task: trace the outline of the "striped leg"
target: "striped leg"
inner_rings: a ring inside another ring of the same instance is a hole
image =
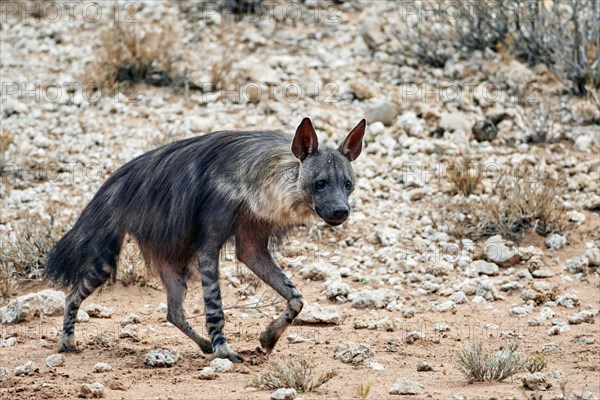
[[[186,320],[183,304],[187,290],[187,277],[185,272],[181,272],[173,268],[166,267],[161,270],[161,277],[167,291],[168,305],[167,320],[178,328],[196,343],[198,344],[202,351],[206,354],[212,353],[212,347],[210,341],[198,334]]]
[[[77,350],[74,334],[74,330],[77,314],[80,306],[83,301],[109,278],[116,266],[116,260],[109,262],[101,260],[97,260],[78,285],[76,285],[66,299],[63,328],[60,343],[59,352],[71,352]]]
[[[218,259],[219,252],[209,252],[201,251],[199,259],[199,267],[201,274],[205,307],[206,321],[207,330],[210,336],[213,349],[216,358],[226,358],[233,362],[240,362],[244,360],[240,355],[233,352],[229,347],[223,332],[224,326],[224,316],[219,282]]]
[[[304,305],[304,299],[295,286],[275,262],[268,250],[268,235],[267,231],[257,234],[260,230],[248,225],[239,227],[236,236],[236,257],[279,294],[287,300],[288,304],[286,311],[270,324],[260,335],[260,344],[269,354],[281,336],[294,319],[301,311]]]

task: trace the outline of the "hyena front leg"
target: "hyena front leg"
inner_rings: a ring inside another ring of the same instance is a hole
[[[178,269],[167,266],[162,268],[161,273],[161,278],[165,286],[167,293],[168,308],[167,315],[167,320],[179,329],[199,346],[204,354],[210,354],[213,350],[210,341],[198,334],[191,325],[187,322],[183,306],[187,290],[187,275],[185,269]]]
[[[295,286],[276,263],[272,257],[268,250],[268,236],[257,237],[256,232],[243,231],[239,231],[236,235],[236,248],[237,258],[279,294],[286,299],[288,303],[286,311],[271,323],[260,335],[260,342],[262,347],[269,353],[272,351],[275,345],[288,326],[292,323],[295,318],[301,311],[304,305],[304,300],[301,294]]]
[[[223,332],[224,326],[224,317],[219,280],[218,262],[219,250],[215,252],[208,252],[200,251],[199,266],[202,282],[205,307],[206,321],[207,330],[210,336],[213,349],[216,358],[226,358],[233,362],[240,362],[244,360],[240,355],[235,353],[230,349]]]
[[[77,350],[74,334],[74,330],[78,311],[81,304],[92,292],[103,284],[109,278],[116,266],[116,259],[109,261],[111,262],[100,259],[93,262],[93,267],[89,270],[81,281],[73,288],[71,292],[66,298],[64,318],[62,334],[59,347],[59,352],[72,352]]]

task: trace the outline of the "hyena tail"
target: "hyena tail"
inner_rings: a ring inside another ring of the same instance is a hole
[[[110,209],[109,203],[104,201],[103,196],[96,196],[87,206],[75,224],[55,245],[48,256],[47,263],[44,273],[45,278],[59,286],[76,290],[79,286],[84,298],[87,297],[86,292],[90,293],[105,282],[111,274],[115,273],[124,234],[123,224]]]

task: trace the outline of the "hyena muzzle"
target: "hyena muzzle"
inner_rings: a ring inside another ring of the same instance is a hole
[[[74,326],[77,313],[83,300],[115,273],[122,244],[126,233],[136,239],[147,264],[158,272],[167,291],[168,305],[167,319],[200,346],[202,352],[240,362],[242,357],[230,350],[223,332],[224,318],[220,289],[218,264],[220,251],[226,241],[234,237],[237,258],[286,300],[288,308],[261,333],[259,342],[269,354],[284,331],[301,311],[304,303],[302,295],[276,263],[268,250],[269,242],[293,226],[306,222],[316,215],[331,225],[339,225],[348,218],[350,211],[348,198],[354,187],[354,174],[350,163],[360,155],[366,123],[363,119],[337,149],[319,145],[311,120],[305,117],[293,135],[271,131],[238,132],[222,131],[175,142],[141,155],[118,169],[102,186],[84,210],[70,231],[58,242],[50,253],[45,271],[46,278],[71,289],[66,301],[60,351],[75,351]],[[186,320],[183,308],[188,279],[194,266],[196,260],[202,281],[207,330],[211,340],[202,337]]]

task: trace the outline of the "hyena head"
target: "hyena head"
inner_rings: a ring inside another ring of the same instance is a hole
[[[305,118],[298,127],[292,143],[292,153],[301,161],[300,174],[300,184],[306,198],[317,215],[330,225],[336,226],[341,224],[348,218],[350,211],[348,198],[354,187],[354,175],[351,163],[360,155],[362,148],[362,142],[367,122],[364,119],[350,132],[342,144],[336,149],[326,146],[319,147],[316,133],[310,119]]]

